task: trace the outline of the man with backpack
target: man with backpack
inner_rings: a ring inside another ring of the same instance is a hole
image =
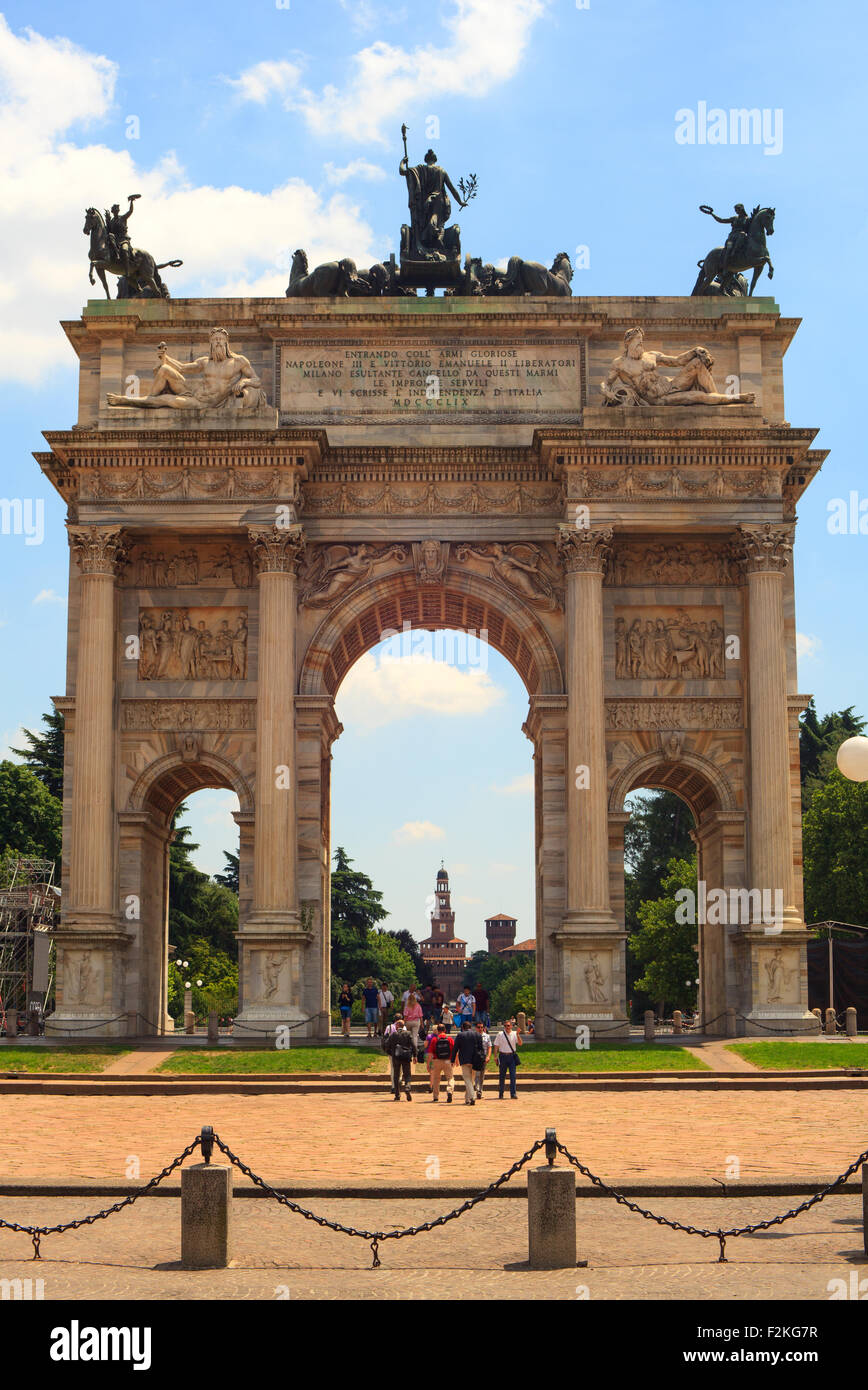
[[[454,1060],[460,1067],[465,1087],[465,1105],[475,1105],[474,1071],[477,1055],[480,1050],[478,1035],[471,1027],[470,1020],[466,1018],[462,1021],[461,1029],[455,1040],[454,1047]]]
[[[403,1020],[399,1019],[385,1041],[386,1050],[391,1059],[394,1099],[399,1102],[402,1088],[408,1101],[412,1101],[411,1086],[411,1069],[415,1051],[412,1037]]]
[[[485,1071],[487,1064],[492,1052],[492,1041],[485,1024],[480,1019],[476,1025],[476,1033],[478,1048],[473,1064],[474,1080],[476,1098],[481,1100],[483,1096],[483,1090]]]
[[[432,1099],[435,1103],[439,1100],[439,1092],[441,1076],[446,1077],[447,1103],[452,1103],[454,1085],[452,1060],[453,1054],[453,1042],[446,1032],[445,1027],[441,1024],[432,1038],[429,1049],[432,1057],[431,1075]]]

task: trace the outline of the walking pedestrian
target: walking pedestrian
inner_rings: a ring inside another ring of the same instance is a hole
[[[483,1087],[486,1067],[492,1051],[492,1040],[482,1019],[478,1019],[476,1026],[476,1033],[478,1050],[474,1058],[474,1071],[473,1080],[477,1099],[483,1099]]]
[[[453,1055],[454,1063],[460,1067],[465,1089],[465,1105],[475,1105],[475,1090],[473,1078],[474,1063],[478,1049],[477,1035],[472,1028],[469,1018],[464,1018],[460,1030],[455,1038]]]
[[[367,1038],[373,1037],[372,1028],[376,1028],[378,1017],[378,1001],[379,989],[371,977],[367,977],[362,991],[364,1000],[365,1020],[367,1027]]]
[[[379,1027],[378,1032],[384,1035],[386,1026],[389,1009],[394,1001],[394,996],[387,984],[383,983],[380,988],[378,994]]]
[[[412,1036],[414,1048],[418,1048],[419,1033],[422,1021],[423,1012],[421,1002],[414,992],[410,991],[404,1010],[404,1019]]]
[[[511,1099],[517,1099],[516,1080],[516,1072],[518,1060],[517,1050],[520,1045],[520,1039],[514,1025],[514,1020],[508,1020],[503,1023],[494,1041],[494,1048],[498,1051],[499,1074],[499,1098],[503,1099],[506,1078],[509,1074],[510,1094]]]
[[[447,1104],[452,1102],[454,1086],[452,1061],[453,1053],[453,1040],[447,1036],[445,1027],[441,1024],[431,1042],[431,1052],[432,1056],[431,1077],[432,1099],[435,1103],[439,1100],[439,1093],[441,1077],[446,1080]]]
[[[441,1021],[445,1028],[447,1035],[451,1032],[454,1016],[449,1004],[444,1004],[441,1013]]]
[[[464,988],[458,998],[456,1006],[456,1029],[460,1032],[465,1020],[472,1025],[477,1006],[475,998],[468,988]]]
[[[338,1001],[339,1010],[341,1021],[341,1028],[342,1036],[349,1038],[350,1034],[351,1014],[353,1000],[352,995],[352,991],[349,983],[345,981],[342,986]]]
[[[476,1013],[475,1022],[482,1021],[486,1029],[490,1028],[490,1020],[489,1007],[490,997],[488,991],[477,983],[474,983],[471,988],[476,1001]]]
[[[431,985],[426,985],[421,992],[421,1001],[423,1012],[423,1026],[427,1027],[427,1025],[432,1016],[433,1011],[432,1000],[433,991]]]
[[[411,1068],[414,1055],[413,1039],[404,1021],[400,1020],[386,1038],[386,1049],[391,1059],[394,1100],[399,1101],[403,1090],[408,1101],[412,1101],[411,1086]]]
[[[445,997],[443,991],[436,986],[432,991],[432,1017],[435,1024],[439,1024],[442,1020],[442,1011],[445,1001]]]
[[[428,1087],[431,1091],[432,1048],[432,1044],[437,1032],[437,1025],[432,1021],[428,1026],[427,1033],[425,1039],[425,1058],[428,1077]]]

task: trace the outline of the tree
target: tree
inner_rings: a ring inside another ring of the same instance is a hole
[[[815,791],[835,769],[835,756],[840,745],[848,738],[862,733],[867,722],[853,713],[853,706],[818,717],[813,698],[801,717],[799,729],[800,775],[802,790],[802,811],[807,811]]]
[[[223,884],[215,881],[193,864],[191,855],[200,847],[190,840],[191,831],[189,826],[179,824],[179,819],[188,811],[185,803],[178,807],[173,818],[174,838],[170,848],[169,863],[170,874],[169,895],[169,939],[182,955],[189,956],[197,942],[206,943],[210,949],[226,953],[232,958],[238,953],[235,933],[238,928],[238,902],[236,894]]]
[[[655,900],[661,896],[671,857],[687,860],[695,860],[695,845],[689,836],[695,821],[685,802],[674,793],[667,791],[652,791],[633,798],[631,817],[625,828],[625,928],[628,934],[626,957],[626,974],[627,996],[639,1010],[653,1006],[654,1000],[645,994],[638,982],[644,968],[632,950],[631,939],[640,929],[639,911],[643,902]]]
[[[390,914],[382,905],[382,893],[374,889],[371,879],[363,873],[352,869],[353,862],[342,847],[337,847],[334,857],[335,867],[331,876],[331,968],[333,977],[351,980],[357,979],[362,972],[371,972],[367,963],[370,957],[369,935],[373,927]]]
[[[27,767],[5,760],[0,763],[0,851],[8,849],[22,856],[31,856],[54,860],[58,874],[60,868],[62,813],[61,803],[46,787],[41,779]]]
[[[28,730],[22,730],[29,747],[25,749],[11,748],[12,752],[24,759],[25,765],[43,784],[55,798],[62,800],[63,790],[64,743],[65,722],[63,714],[52,710],[41,717],[46,729],[45,733],[34,733]]]
[[[224,850],[224,857],[226,864],[223,872],[214,875],[214,881],[229,889],[237,895],[239,891],[239,876],[240,870],[239,855]]]
[[[694,913],[694,923],[677,921],[676,913],[680,905],[674,894],[681,889],[691,890],[696,900],[697,876],[695,863],[691,860],[671,858],[662,885],[662,897],[641,903],[638,908],[639,930],[631,935],[629,945],[643,971],[635,985],[658,1003],[661,1016],[667,1003],[673,1008],[695,1007],[697,958],[693,948],[699,937]]]
[[[402,950],[409,956],[413,963],[415,971],[415,981],[421,985],[428,985],[433,984],[433,977],[430,965],[424,960],[419,945],[410,931],[405,928],[395,931],[388,931],[384,933],[394,939]]]
[[[463,987],[472,987],[475,983],[486,989],[490,994],[505,978],[514,967],[514,958],[479,950],[472,955],[466,966],[463,979]]]
[[[830,772],[826,780],[815,785],[803,821],[803,845],[805,912],[807,921],[839,921],[862,925],[868,924],[868,783],[853,783],[836,770]]]
[[[530,1003],[530,1012],[535,1013],[536,1005],[535,991],[536,975],[535,955],[523,956],[510,960],[510,969],[491,993],[490,1006],[489,1011],[493,1021],[502,1021],[514,1015],[522,1008],[527,1012]]]

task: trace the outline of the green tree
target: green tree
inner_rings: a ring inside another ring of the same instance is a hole
[[[371,973],[369,936],[372,928],[389,915],[382,905],[382,893],[375,889],[369,876],[352,868],[353,862],[341,846],[334,853],[335,866],[331,875],[331,968],[333,977],[354,981],[363,973]]]
[[[639,911],[642,903],[660,898],[671,857],[692,861],[695,857],[695,846],[689,836],[695,821],[685,802],[674,793],[667,791],[650,791],[631,797],[631,817],[625,828],[625,928],[628,934],[626,957],[627,997],[640,1012],[656,1003],[638,984],[644,968],[631,947],[631,939],[640,929]]]
[[[835,769],[829,772],[826,781],[815,784],[803,821],[803,845],[805,912],[807,921],[835,920],[860,925],[868,925],[868,783],[854,783]]]
[[[62,801],[63,787],[64,743],[65,720],[63,715],[55,710],[42,715],[42,721],[45,726],[45,733],[34,733],[25,729],[23,733],[28,745],[27,749],[10,749],[18,756],[24,759],[25,766],[34,773],[52,795]]]
[[[57,874],[60,869],[62,813],[61,802],[51,794],[37,775],[25,766],[6,760],[0,762],[0,851],[8,849],[23,855],[54,860]]]
[[[482,951],[473,953],[466,966],[463,978],[464,988],[477,984],[486,989],[490,994],[510,973],[514,965],[514,958]]]
[[[197,942],[207,943],[210,949],[227,954],[232,958],[238,953],[235,933],[238,928],[238,898],[225,884],[217,882],[195,866],[191,857],[200,846],[192,842],[190,826],[178,824],[188,807],[182,803],[177,809],[173,818],[174,838],[170,848],[169,923],[169,940],[181,955],[189,957]]]
[[[801,717],[799,728],[800,774],[802,789],[802,811],[807,811],[814,793],[826,780],[835,769],[835,756],[841,743],[849,738],[862,733],[866,724],[865,720],[854,714],[854,706],[828,713],[820,718],[817,714],[813,698]]]
[[[224,850],[224,858],[226,862],[223,872],[214,875],[214,880],[237,895],[239,891],[239,876],[240,870],[239,855]]]
[[[631,935],[629,944],[636,960],[644,972],[636,979],[636,986],[657,1002],[661,1016],[667,1004],[672,1008],[695,1007],[697,958],[693,947],[699,938],[696,923],[680,922],[675,915],[680,905],[674,894],[682,889],[689,889],[695,897],[697,890],[697,875],[695,861],[673,858],[669,862],[660,897],[640,903],[638,911],[639,930]]]
[[[384,933],[396,941],[398,945],[412,960],[415,972],[415,981],[421,985],[433,985],[433,976],[429,964],[424,960],[419,945],[410,931],[405,928],[397,931],[388,931]]]
[[[500,1022],[514,1015],[521,1009],[535,1013],[536,1009],[535,987],[536,979],[535,954],[528,956],[523,955],[511,960],[508,972],[495,987],[491,993],[490,1006],[490,1014],[493,1022]]]

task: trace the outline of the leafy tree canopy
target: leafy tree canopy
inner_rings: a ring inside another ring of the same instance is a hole
[[[803,818],[803,844],[805,915],[808,922],[833,920],[868,926],[868,783],[854,783],[835,769],[830,771],[825,782],[816,782]]]
[[[63,788],[64,741],[65,716],[55,710],[42,715],[45,732],[41,733],[22,730],[28,745],[27,749],[10,749],[18,756],[24,759],[25,766],[37,777],[54,797],[62,800]]]
[[[638,907],[639,928],[629,939],[630,947],[643,972],[636,980],[636,986],[658,1002],[661,1013],[667,1008],[695,1007],[697,995],[695,981],[697,973],[697,957],[693,947],[698,938],[697,923],[678,923],[675,910],[680,906],[674,894],[681,889],[689,889],[695,895],[697,891],[697,875],[695,861],[672,858],[662,883],[662,895],[656,899],[643,902]]]
[[[802,810],[806,811],[817,788],[822,785],[835,769],[835,757],[840,744],[849,738],[861,734],[865,729],[866,721],[855,714],[853,706],[818,717],[813,698],[801,717],[799,729],[800,775],[802,787]]]
[[[8,849],[24,856],[40,857],[55,860],[57,875],[60,868],[62,811],[61,802],[51,794],[37,775],[25,766],[5,760],[0,763],[0,851]]]

